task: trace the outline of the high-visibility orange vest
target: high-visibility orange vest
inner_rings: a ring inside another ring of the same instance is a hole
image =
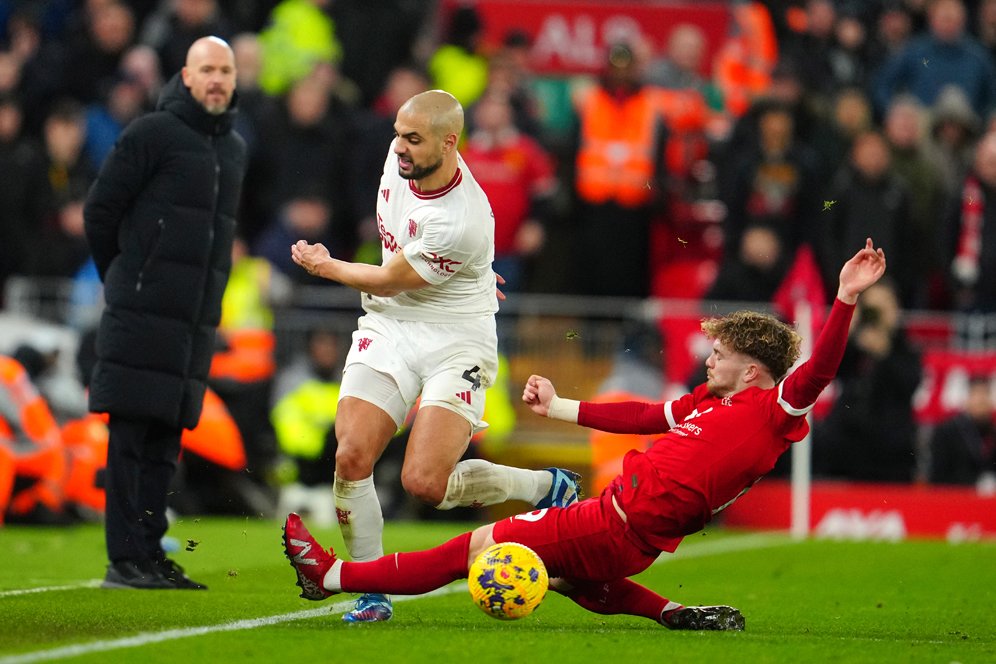
[[[616,99],[601,87],[593,89],[579,101],[580,133],[580,146],[576,160],[576,191],[582,200],[596,204],[614,201],[625,207],[636,207],[647,204],[655,195],[653,183],[656,169],[658,131],[661,121],[660,105],[656,89],[647,87],[623,100]]]
[[[245,470],[247,461],[243,438],[232,416],[222,400],[213,390],[206,389],[202,414],[198,425],[192,430],[183,430],[181,437],[181,444],[183,449],[191,451],[213,463],[236,472]]]
[[[6,356],[0,356],[0,384],[7,392],[9,402],[17,409],[17,421],[10,423],[22,430],[26,436],[40,448],[47,448],[61,445],[59,429],[47,404],[36,388],[23,366],[13,358]]]
[[[263,329],[238,329],[234,330],[220,330],[218,334],[223,335],[228,345],[227,349],[216,352],[212,358],[209,375],[213,379],[227,379],[242,383],[249,383],[267,380],[274,375],[276,367],[274,353],[276,342],[273,332]]]
[[[82,418],[73,420],[64,424],[62,428],[63,440],[69,460],[69,466],[65,486],[65,498],[67,502],[86,508],[95,513],[104,514],[106,501],[104,489],[98,486],[97,479],[99,472],[106,467],[108,440],[108,427],[102,416],[95,414],[90,414]]]
[[[771,73],[778,59],[778,47],[773,24],[767,7],[759,2],[750,2],[736,5],[733,10],[736,34],[729,38],[714,57],[714,80],[722,91],[727,109],[733,116],[740,117],[749,108],[753,99],[765,93],[771,85]]]
[[[11,497],[9,507],[12,512],[21,514],[29,512],[40,503],[55,513],[63,509],[63,488],[67,466],[60,430],[47,404],[34,385],[23,366],[13,358],[0,355],[0,388],[5,391],[4,398],[16,412],[7,414],[15,421],[8,421],[0,417],[0,440],[14,441],[16,428],[34,445],[27,449],[10,447],[14,460],[15,474],[36,479],[35,484]]]

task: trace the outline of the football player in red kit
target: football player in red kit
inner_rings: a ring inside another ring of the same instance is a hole
[[[339,592],[424,593],[466,576],[469,566],[480,552],[496,542],[515,541],[532,548],[546,564],[553,588],[594,613],[641,615],[673,629],[741,630],[745,626],[742,614],[730,606],[684,607],[626,578],[648,568],[662,551],[673,552],[684,536],[696,532],[772,468],[779,456],[808,433],[806,415],[835,374],[843,354],[853,311],[860,293],[879,280],[887,267],[884,252],[869,240],[841,269],[837,297],[810,359],[788,374],[799,355],[800,337],[791,327],[768,315],[744,311],[703,321],[702,329],[713,341],[712,352],[706,361],[707,381],[685,396],[665,403],[591,403],[559,398],[550,380],[534,375],[526,383],[523,399],[536,414],[610,432],[662,435],[646,452],[630,451],[624,459],[622,474],[600,495],[566,507],[537,510],[481,527],[430,550],[392,554],[371,562],[346,562],[321,549],[295,513],[288,516],[284,529],[285,552],[296,571],[304,599],[321,600]]]

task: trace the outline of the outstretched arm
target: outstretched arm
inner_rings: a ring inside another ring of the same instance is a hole
[[[836,375],[846,346],[850,323],[859,294],[879,280],[885,272],[886,262],[882,248],[875,249],[869,237],[865,246],[843,265],[840,273],[837,299],[815,343],[811,357],[787,377],[782,386],[782,399],[793,408],[802,409],[812,406],[822,391]]]
[[[667,421],[664,404],[633,401],[613,403],[600,403],[584,402],[558,397],[552,383],[544,377],[533,375],[526,382],[522,398],[534,412],[542,416],[575,423],[586,427],[614,433],[658,434],[668,430],[670,426]]]
[[[397,253],[385,264],[380,266],[361,263],[352,263],[332,258],[327,248],[321,244],[310,244],[302,239],[291,247],[292,259],[309,273],[334,281],[372,295],[388,297],[407,291],[419,289],[429,285],[411,265],[402,253]]]

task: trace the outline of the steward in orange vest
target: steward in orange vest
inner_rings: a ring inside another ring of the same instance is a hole
[[[46,402],[32,382],[25,368],[14,358],[0,355],[0,447],[5,448],[5,462],[0,462],[0,507],[4,506],[6,492],[8,503],[6,512],[11,516],[28,518],[39,510],[58,516],[64,511],[64,484],[67,471],[67,461],[59,428]],[[12,460],[15,480],[11,491],[4,489],[3,467],[9,467]],[[22,489],[18,486],[26,481],[30,484]]]
[[[610,48],[603,78],[599,85],[578,95],[575,100],[578,122],[577,148],[574,163],[574,191],[577,207],[573,220],[576,225],[573,235],[577,244],[573,263],[576,267],[575,283],[580,294],[595,295],[646,296],[649,291],[649,229],[662,197],[662,181],[666,174],[663,164],[667,134],[660,89],[642,84],[642,60],[630,46],[618,44]]]

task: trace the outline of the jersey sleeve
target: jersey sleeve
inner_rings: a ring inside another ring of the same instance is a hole
[[[686,394],[675,400],[669,401],[664,404],[664,412],[668,422],[669,428],[683,421],[694,410],[696,402],[707,389],[704,383],[690,393]]]
[[[633,401],[608,403],[580,402],[578,416],[578,424],[590,428],[611,433],[636,434],[659,434],[668,430],[671,426],[665,416],[664,403],[648,403]]]
[[[421,221],[423,233],[420,238],[404,246],[403,251],[406,258],[415,271],[430,284],[437,285],[445,282],[462,268],[474,254],[475,246],[472,239],[466,231],[467,227],[460,219],[448,219],[440,215],[433,215]]]
[[[849,328],[855,305],[849,305],[837,299],[834,303],[829,316],[814,345],[812,356],[792,372],[778,387],[780,404],[788,412],[795,415],[802,415],[810,410],[822,391],[835,376],[843,356],[848,338]]]

